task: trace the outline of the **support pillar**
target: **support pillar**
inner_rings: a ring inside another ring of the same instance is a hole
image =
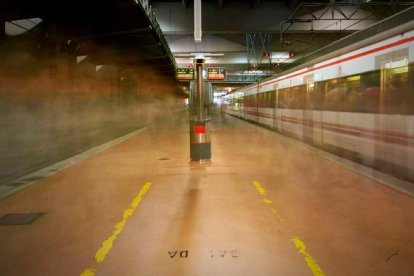
[[[210,133],[209,120],[205,116],[204,110],[203,91],[203,83],[202,74],[204,61],[204,58],[195,58],[197,77],[197,110],[196,114],[197,114],[196,120],[190,120],[190,156],[192,161],[197,161],[201,162],[211,160],[211,140]]]

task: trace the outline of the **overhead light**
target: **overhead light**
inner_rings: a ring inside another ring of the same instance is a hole
[[[43,21],[41,18],[26,18],[28,19],[23,19],[11,21],[6,21],[1,24],[4,24],[4,33],[8,36],[16,36],[24,33],[32,29],[37,25]]]
[[[174,57],[193,57],[193,55],[189,53],[185,53],[181,54],[174,54]]]
[[[85,55],[81,56],[77,56],[77,63],[79,63],[86,59],[88,57]]]
[[[194,0],[194,41],[197,43],[201,43],[202,41],[202,34],[201,25],[202,21],[201,20],[202,16],[201,9],[201,0]]]
[[[201,52],[199,53],[178,53],[174,54],[174,57],[200,57],[198,56],[207,57],[220,57],[224,56],[224,53],[205,53]]]
[[[224,53],[207,53],[203,54],[205,57],[219,57],[224,56]]]

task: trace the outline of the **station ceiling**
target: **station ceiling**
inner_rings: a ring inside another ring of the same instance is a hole
[[[25,30],[22,35],[36,36],[39,44],[51,45],[44,42],[52,37],[61,42],[58,46],[77,55],[91,56],[96,64],[108,64],[113,63],[125,67],[138,65],[151,67],[162,74],[167,74],[174,77],[176,67],[188,67],[192,62],[192,56],[205,54],[210,55],[205,63],[227,68],[227,74],[235,76],[252,74],[260,77],[280,72],[283,64],[291,62],[351,33],[365,28],[410,6],[414,5],[413,1],[394,0],[390,1],[364,0],[341,1],[337,0],[202,0],[202,43],[195,43],[193,35],[193,1],[185,0],[74,0],[65,2],[48,0],[2,0],[0,4],[0,20],[11,26]],[[7,29],[0,32],[7,34]]]
[[[9,42],[30,37],[34,45],[28,46],[36,48],[43,47],[56,48],[60,51],[68,51],[77,56],[87,56],[93,63],[103,65],[109,64],[124,67],[138,66],[151,68],[162,74],[168,74],[173,78],[176,65],[167,43],[161,32],[147,0],[80,0],[64,1],[42,0],[38,1],[26,0],[1,0],[0,5],[0,21],[4,21],[5,30],[0,30],[0,35],[4,32]]]
[[[271,52],[271,63],[279,63],[290,62],[294,59],[312,52],[351,33],[365,28],[408,7],[414,3],[409,1],[351,1],[319,0],[315,1],[277,0],[219,0],[202,2],[202,27],[203,37],[201,43],[195,43],[193,35],[193,1],[181,0],[151,0],[157,18],[178,64],[185,65],[190,60],[183,54],[196,53],[206,53],[223,54],[222,58],[213,58],[211,62],[224,65],[232,71],[238,70],[242,71],[251,69],[251,65],[255,64],[264,69],[274,69],[266,67],[270,59],[263,60],[263,51]]]
[[[183,0],[152,0],[151,4],[171,50],[179,67],[191,66],[192,56],[207,54],[206,63],[226,68],[228,83],[214,83],[215,90],[227,90],[237,88],[238,82],[251,81],[282,72],[284,66],[356,31],[364,29],[373,24],[413,5],[413,1],[397,1],[356,0],[350,1],[328,0],[202,0],[202,42],[197,44],[194,40],[194,6],[193,1]]]

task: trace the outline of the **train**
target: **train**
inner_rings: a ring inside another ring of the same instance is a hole
[[[366,37],[359,33],[360,40],[345,47],[340,47],[336,50],[283,73],[236,90],[224,97],[226,113],[262,126],[375,170],[414,184],[414,25],[412,21],[405,24],[378,32],[374,35]]]

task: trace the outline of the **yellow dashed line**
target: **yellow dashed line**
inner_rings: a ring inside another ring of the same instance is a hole
[[[279,214],[277,210],[272,206],[273,203],[274,202],[266,197],[263,200],[265,203],[269,205],[270,209],[276,216],[279,221],[282,222],[284,221],[283,217]],[[266,192],[265,190],[258,181],[254,181],[253,183],[256,188],[256,189],[262,196],[266,196]]]
[[[276,208],[275,210],[272,206],[270,209],[273,213],[277,213]]]
[[[310,269],[311,269],[313,275],[316,276],[324,276],[325,274],[316,262],[312,257],[306,250],[306,247],[302,240],[298,237],[297,236],[293,236],[291,239],[291,240],[295,245],[299,252],[305,256],[305,261]]]
[[[266,198],[265,197],[264,202],[268,204],[272,204],[273,202],[270,200]]]
[[[316,276],[325,276],[324,272],[322,270],[316,262],[314,258],[306,251],[306,247],[302,240],[297,236],[292,236],[291,240],[295,245],[298,250],[299,253],[304,255],[305,257],[305,261],[307,265],[311,270],[313,275]],[[278,212],[273,206],[273,201],[267,198],[266,196],[266,192],[265,190],[258,181],[254,181],[253,183],[256,188],[257,191],[264,197],[263,201],[269,206],[272,213],[274,213],[280,222],[283,222],[284,220]]]
[[[262,187],[258,181],[254,181],[253,183],[257,190],[261,195],[265,196],[266,192],[263,187]]]
[[[122,231],[126,224],[128,217],[132,216],[142,199],[142,198],[149,189],[153,183],[150,182],[146,182],[138,194],[133,200],[129,208],[124,211],[121,221],[115,225],[112,235],[103,242],[101,247],[97,251],[95,255],[95,259],[98,264],[102,263],[109,251],[112,247],[113,243]],[[79,275],[84,276],[94,276],[97,270],[96,268],[87,268]]]
[[[96,269],[92,268],[88,268],[90,269],[86,269],[79,275],[82,276],[94,276],[96,272]]]

